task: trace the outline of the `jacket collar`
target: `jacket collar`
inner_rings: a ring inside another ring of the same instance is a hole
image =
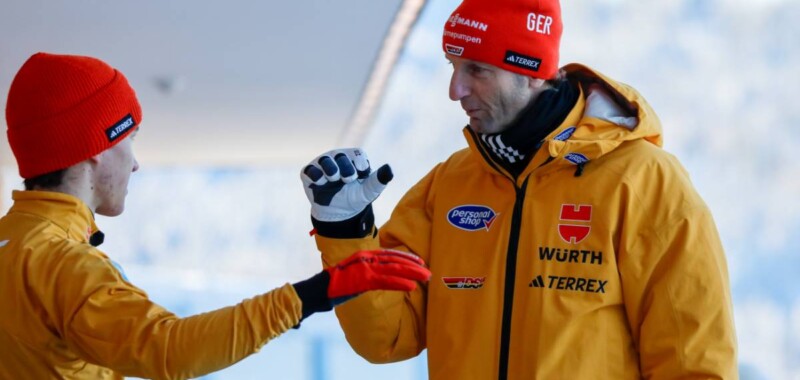
[[[88,243],[91,235],[98,231],[93,214],[87,205],[76,197],[65,193],[44,191],[13,191],[12,196],[14,203],[8,213],[23,213],[37,216],[47,220],[62,229],[69,238],[82,242]]]
[[[582,118],[585,102],[583,89],[579,88],[579,95],[577,100],[571,111],[567,115],[560,125],[546,138],[542,146],[536,153],[527,166],[517,178],[518,186],[535,169],[544,164],[550,160],[548,145],[548,141],[562,134],[567,129],[572,127],[572,131]],[[467,126],[463,128],[463,133],[471,150],[478,153],[484,159],[480,160],[485,168],[503,175],[512,179],[513,175],[499,165],[490,152],[486,151],[482,144],[479,143],[479,137]]]
[[[580,167],[612,151],[625,141],[643,139],[659,147],[662,145],[661,128],[660,122],[650,106],[639,93],[629,86],[613,80],[585,66],[577,64],[571,64],[564,67],[566,74],[580,83],[581,95],[572,110],[561,124],[546,137],[542,145],[526,168],[517,178],[518,185],[531,173],[538,168],[544,166],[538,173],[542,174],[548,171],[568,167]],[[513,178],[509,173],[497,165],[477,141],[468,126],[463,130],[471,150],[483,158],[483,166],[488,170]]]

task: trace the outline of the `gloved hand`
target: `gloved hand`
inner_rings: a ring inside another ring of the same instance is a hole
[[[337,300],[342,298],[356,295],[371,290],[387,290],[410,291],[416,289],[416,281],[427,281],[432,274],[424,265],[424,261],[419,257],[410,253],[394,250],[384,249],[386,250],[375,250],[359,251],[332,267],[325,269],[330,275],[330,280],[327,294],[334,304],[338,304]]]
[[[302,320],[315,312],[331,310],[335,306],[344,302],[364,292],[372,290],[389,290],[410,291],[416,289],[417,281],[428,281],[432,273],[426,268],[423,260],[417,256],[410,253],[394,250],[384,249],[359,251],[339,263],[304,281],[299,282],[293,285],[302,303]]]
[[[358,148],[349,148],[330,151],[316,158],[301,171],[301,179],[307,196],[311,204],[311,214],[314,219],[323,222],[335,222],[348,220],[359,214],[379,196],[393,176],[391,169],[388,164],[381,166],[376,172],[372,172],[366,153]]]

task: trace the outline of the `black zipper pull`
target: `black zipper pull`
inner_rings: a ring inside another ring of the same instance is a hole
[[[104,242],[104,233],[98,230],[98,231],[94,232],[90,237],[89,242],[92,246],[96,247],[100,245]]]
[[[580,177],[582,174],[584,169],[585,163],[585,162],[582,163],[577,164],[577,166],[574,176],[575,177]]]

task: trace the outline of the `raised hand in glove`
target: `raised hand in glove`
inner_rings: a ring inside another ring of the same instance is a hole
[[[432,273],[426,268],[423,260],[417,256],[406,252],[385,249],[358,251],[341,262],[304,281],[294,284],[295,289],[302,302],[303,319],[317,311],[329,311],[335,306],[364,292],[372,290],[387,290],[410,291],[416,289],[417,281],[427,281]]]
[[[312,223],[322,236],[342,238],[363,237],[371,230],[373,223],[371,204],[380,194],[393,177],[392,171],[388,164],[383,165],[376,171],[372,173],[366,153],[358,148],[348,148],[328,152],[312,160],[300,173],[305,192],[311,204]]]

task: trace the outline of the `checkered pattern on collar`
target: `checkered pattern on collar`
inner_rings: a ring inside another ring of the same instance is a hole
[[[520,153],[517,149],[507,145],[502,141],[502,135],[488,135],[482,134],[480,136],[483,141],[493,152],[496,156],[510,163],[515,163],[525,159],[525,155]]]

